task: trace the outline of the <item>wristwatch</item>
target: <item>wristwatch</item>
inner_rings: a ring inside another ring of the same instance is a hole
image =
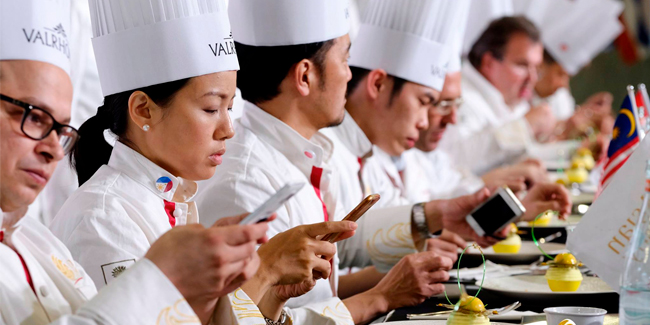
[[[420,236],[422,240],[439,237],[442,231],[439,231],[434,234],[430,232],[428,226],[425,213],[425,203],[419,203],[414,205],[412,209],[412,221]]]
[[[288,317],[287,316],[286,312],[283,310],[282,311],[279,320],[277,321],[272,320],[266,317],[264,317],[265,320],[267,325],[285,325]]]
[[[424,203],[419,203],[414,205],[412,209],[412,221],[419,234],[421,239],[425,240],[434,237],[429,231],[428,226],[426,221],[426,217],[424,207]]]

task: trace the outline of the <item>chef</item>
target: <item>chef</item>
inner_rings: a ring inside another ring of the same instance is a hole
[[[387,170],[397,171],[397,184],[401,186],[404,192],[404,196],[411,202],[424,202],[436,199],[448,199],[473,193],[484,187],[493,188],[505,185],[509,186],[515,193],[526,190],[530,187],[546,180],[546,171],[541,165],[531,161],[527,161],[489,171],[481,177],[466,169],[455,167],[449,155],[441,150],[436,150],[440,141],[444,137],[447,127],[456,124],[458,110],[463,102],[461,87],[461,60],[464,38],[472,36],[466,33],[465,28],[474,28],[467,25],[467,14],[463,19],[455,24],[460,27],[455,29],[451,42],[451,52],[444,84],[440,99],[436,104],[429,107],[428,116],[428,127],[420,131],[419,137],[415,144],[415,148],[407,151],[403,155],[390,157],[396,167],[394,170],[388,163]],[[470,8],[471,13],[477,8]],[[484,5],[494,2],[487,1]]]
[[[195,181],[211,177],[225,152],[225,140],[234,136],[228,112],[235,94],[236,72],[239,68],[225,5],[222,1],[184,1],[181,8],[177,3],[142,0],[142,6],[112,7],[106,3],[90,1],[95,50],[102,89],[106,97],[96,116],[85,122],[79,130],[81,137],[71,154],[81,186],[65,204],[52,223],[52,230],[71,250],[72,255],[87,271],[98,287],[109,284],[140,260],[155,241],[171,229],[187,225],[197,229],[199,217],[193,198],[199,189]],[[221,234],[213,240],[227,244],[245,242],[244,247],[232,249],[231,255],[240,250],[248,251],[251,258],[231,260],[227,257],[216,259],[223,275],[219,286],[212,287],[212,294],[197,298],[189,303],[202,321],[216,313],[215,302],[251,278],[260,278],[257,287],[238,290],[229,297],[255,309],[237,319],[242,322],[263,321],[263,316],[273,321],[290,319],[300,323],[328,324],[335,321],[321,313],[330,305],[313,306],[319,311],[308,310],[279,312],[284,301],[272,301],[273,315],[258,311],[247,296],[258,297],[257,293],[268,286],[294,284],[300,280],[312,281],[312,270],[324,276],[330,272],[328,260],[334,255],[335,245],[315,240],[320,231],[348,232],[343,223],[307,230],[299,228],[292,233],[302,244],[290,246],[291,251],[267,247],[282,248],[284,244],[278,240],[265,244],[259,259],[253,248],[263,238],[253,237],[251,230],[267,229],[265,225],[218,227],[239,222],[241,216],[216,225]],[[117,140],[112,148],[105,140],[104,130],[109,130]],[[314,263],[292,260],[293,256],[306,257]],[[275,255],[278,251],[286,253],[279,258]],[[262,270],[255,272],[261,262]],[[209,284],[196,284],[209,288]]]
[[[418,235],[416,224],[426,228],[425,220],[414,219],[414,211],[423,207],[419,205],[415,207],[393,187],[392,179],[386,176],[382,166],[375,166],[379,150],[373,148],[373,144],[381,144],[396,155],[413,146],[420,129],[426,128],[428,108],[438,101],[444,80],[444,71],[449,55],[449,44],[454,26],[467,14],[467,1],[450,2],[446,1],[424,1],[418,6],[411,6],[404,10],[397,10],[398,2],[390,1],[371,1],[366,9],[357,41],[352,47],[351,62],[353,78],[349,84],[346,108],[346,118],[340,126],[323,131],[333,139],[335,148],[332,162],[341,175],[341,202],[347,211],[354,208],[366,194],[380,193],[382,197],[375,208],[359,221],[360,231],[355,238],[348,239],[339,245],[341,251],[354,250],[363,253],[352,256],[343,255],[343,266],[364,267],[370,265],[375,265],[351,276],[360,278],[377,271],[386,272],[405,255],[416,252],[417,245],[414,241],[413,231]],[[439,244],[446,249],[438,250],[437,239],[429,243],[429,248],[439,254],[455,260],[458,246],[464,246],[465,242],[457,236],[452,235],[451,245]],[[394,46],[393,39],[400,39],[404,44],[398,47]],[[419,24],[402,24],[401,21],[417,21]],[[388,8],[381,12],[380,7]]]
[[[227,245],[204,240],[219,234],[217,229],[179,228],[171,232],[152,246],[143,258],[126,270],[115,270],[122,275],[98,294],[92,279],[74,259],[70,251],[39,221],[25,216],[28,207],[47,183],[57,164],[71,149],[79,138],[77,130],[67,125],[71,118],[72,85],[69,75],[70,64],[67,38],[70,32],[70,2],[63,0],[2,1],[0,13],[0,81],[3,85],[0,97],[0,151],[6,154],[0,155],[0,250],[0,324],[148,324],[173,319],[187,323],[200,323],[188,301],[198,297],[209,297],[217,284],[214,280],[223,270],[210,264],[216,253],[223,258],[249,259],[256,256],[236,245]],[[221,299],[215,312],[217,322],[234,323],[236,309],[231,308],[231,299]],[[263,239],[266,226],[248,229],[250,238]],[[200,272],[190,280],[184,274]],[[256,271],[255,263],[251,263],[248,273]]]
[[[103,99],[95,58],[92,47],[92,30],[88,0],[71,0],[71,29],[67,34],[69,42],[71,65],[71,77],[74,91],[72,102],[72,113],[70,125],[77,128],[86,120],[95,115],[97,107],[101,106]],[[78,187],[74,169],[67,163],[58,165],[47,185],[39,195],[36,201],[31,205],[27,215],[38,219],[48,227],[52,220],[65,202]]]
[[[436,149],[440,140],[444,137],[447,127],[456,123],[456,113],[462,101],[461,90],[460,53],[456,52],[451,58],[440,100],[437,105],[430,108],[428,116],[429,127],[421,132],[414,149],[405,152],[402,156],[391,159],[401,179],[405,195],[411,202],[421,202],[436,199],[452,198],[474,192],[484,186],[491,188],[507,185],[516,193],[529,190],[522,201],[527,210],[522,219],[531,220],[541,212],[548,210],[559,211],[561,219],[567,217],[570,212],[571,202],[568,192],[562,185],[538,182],[547,171],[533,161],[526,161],[513,165],[495,169],[479,177],[466,170],[456,168],[446,153]]]
[[[520,2],[518,12],[531,19],[539,28],[542,34],[542,41],[545,47],[544,59],[539,71],[539,80],[535,86],[535,93],[532,99],[532,106],[546,102],[559,122],[551,139],[561,139],[572,138],[582,135],[590,126],[607,132],[611,132],[613,121],[611,111],[612,95],[607,93],[598,93],[592,96],[580,106],[581,110],[575,111],[576,105],[569,88],[569,78],[575,75],[618,36],[623,29],[618,18],[623,9],[624,5],[614,0],[583,1],[556,0],[548,1],[529,0]],[[580,21],[579,27],[574,23]]]
[[[533,87],[537,80],[537,68],[542,61],[543,49],[538,30],[530,21],[523,17],[504,17],[492,22],[474,44],[469,54],[469,63],[462,66],[462,88],[464,103],[459,112],[458,124],[450,126],[439,147],[451,156],[455,164],[480,176],[488,171],[517,159],[524,154],[527,146],[537,137],[551,132],[555,124],[550,108],[545,105],[531,109],[528,103],[533,93]]]
[[[346,85],[351,76],[347,61],[349,48],[347,0],[321,0],[317,1],[285,0],[261,1],[243,0],[230,3],[230,15],[233,25],[233,34],[242,68],[238,76],[238,85],[246,102],[241,120],[235,122],[236,136],[228,142],[229,150],[225,156],[220,172],[204,184],[204,191],[197,198],[201,215],[225,216],[254,210],[286,183],[301,182],[308,184],[278,211],[278,220],[270,224],[271,236],[296,226],[343,218],[344,213],[338,203],[338,178],[330,163],[333,150],[333,142],[318,130],[339,124],[345,116],[344,110]],[[416,297],[410,301],[415,303],[439,290],[440,282],[447,278],[452,261],[441,258],[428,258],[430,253],[409,258],[395,268],[378,284],[374,282],[359,291],[367,283],[354,283],[356,294],[340,291],[348,288],[337,287],[338,260],[334,259],[334,273],[329,280],[320,280],[312,291],[298,299],[289,302],[289,306],[307,306],[324,301],[338,301],[341,311],[346,310],[355,323],[364,323],[396,306],[393,301],[403,301],[403,297]],[[207,225],[215,221],[203,218]],[[357,254],[355,250],[341,254]],[[356,249],[365,249],[363,244]]]

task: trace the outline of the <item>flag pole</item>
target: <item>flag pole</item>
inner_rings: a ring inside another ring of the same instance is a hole
[[[627,89],[628,95],[631,103],[632,107],[631,107],[634,113],[635,120],[637,133],[639,137],[639,140],[643,140],[645,136],[645,132],[640,126],[639,112],[636,103],[636,97],[634,91],[634,86],[628,84]]]
[[[638,89],[641,93],[644,102],[645,108],[645,112],[650,112],[650,99],[647,91],[646,84],[642,83],[638,85]],[[650,123],[650,116],[645,116],[646,120],[646,130],[650,130],[650,125],[647,124]],[[648,114],[643,114],[646,115]]]

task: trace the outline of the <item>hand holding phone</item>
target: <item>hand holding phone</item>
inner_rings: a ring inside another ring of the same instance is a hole
[[[508,225],[524,214],[526,210],[518,199],[509,188],[506,186],[500,188],[485,202],[473,211],[466,217],[466,221],[479,236],[491,236],[502,230]]]
[[[238,224],[245,225],[253,224],[265,221],[292,197],[300,191],[304,185],[304,183],[291,183],[285,185],[277,192],[253,212],[245,218]]]
[[[380,198],[380,194],[373,194],[368,196],[357,205],[342,221],[351,221],[355,222],[369,210],[372,206],[378,202]],[[324,236],[321,240],[326,241],[330,241],[328,242],[334,243],[341,233],[332,233]]]

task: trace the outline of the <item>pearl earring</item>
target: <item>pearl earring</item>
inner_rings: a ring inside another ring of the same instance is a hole
[[[145,124],[142,128],[145,132],[149,131],[150,127],[148,124]]]

